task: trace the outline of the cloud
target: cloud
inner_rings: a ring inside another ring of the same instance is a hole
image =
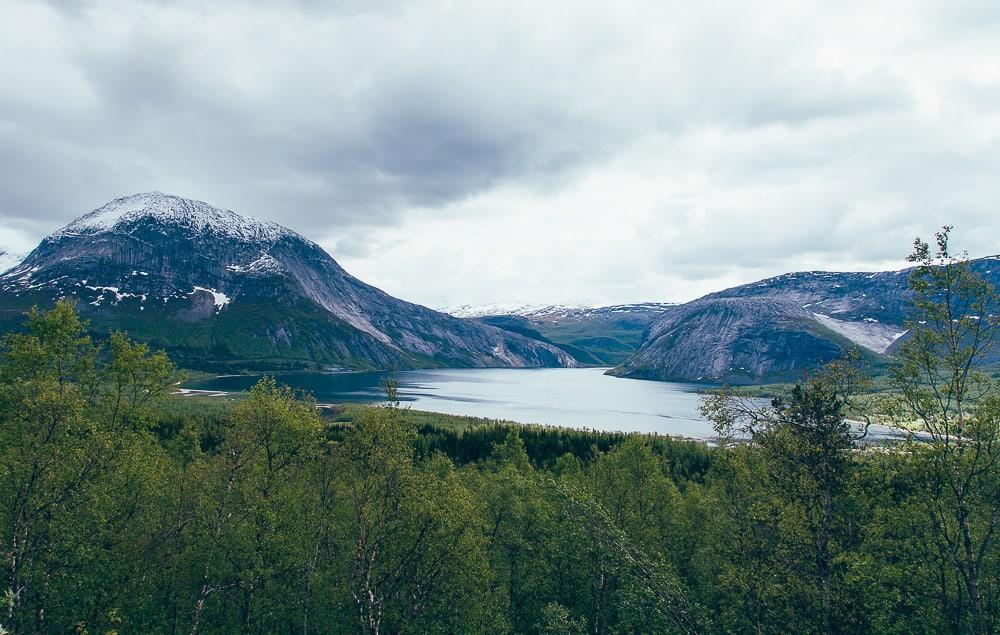
[[[356,274],[406,298],[429,303],[678,299],[783,270],[885,266],[897,262],[914,235],[953,222],[972,253],[996,252],[1000,125],[994,105],[1000,78],[1000,13],[994,3],[726,2],[701,6],[683,2],[551,3],[356,2],[228,3],[219,1],[143,3],[122,1],[89,3],[8,1],[0,11],[0,242],[42,235],[116,196],[155,188],[281,222],[324,244]]]

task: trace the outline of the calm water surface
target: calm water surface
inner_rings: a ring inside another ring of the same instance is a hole
[[[400,399],[414,409],[453,414],[589,429],[648,432],[704,438],[714,435],[711,427],[698,413],[700,398],[695,385],[614,378],[604,375],[604,368],[579,369],[443,369],[399,372]],[[278,382],[312,393],[319,402],[380,401],[385,397],[380,386],[386,373],[307,374],[277,375]],[[186,388],[225,391],[244,391],[256,383],[260,376],[224,376],[185,384]]]
[[[443,369],[399,372],[399,399],[414,409],[511,421],[610,431],[640,432],[703,438],[715,437],[712,427],[699,413],[700,396],[696,391],[703,385],[623,379],[606,376],[603,368],[579,369]],[[365,373],[319,373],[276,375],[277,382],[310,392],[322,403],[377,402],[385,400],[381,385],[388,373],[369,372]],[[187,383],[185,388],[231,392],[246,391],[259,380],[258,376],[224,376]],[[880,442],[902,438],[901,432],[882,426],[871,426],[868,442]]]

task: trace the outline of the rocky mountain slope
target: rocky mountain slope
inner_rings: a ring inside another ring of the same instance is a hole
[[[591,365],[616,365],[626,360],[639,346],[647,330],[673,304],[661,303],[640,303],[595,307],[559,305],[537,306],[522,304],[497,304],[480,307],[466,305],[448,310],[454,315],[471,318],[521,334],[550,342],[571,353],[579,363]]]
[[[368,368],[448,366],[562,366],[575,364],[571,357],[555,346],[474,321],[463,320],[394,298],[350,275],[318,245],[277,224],[259,221],[200,202],[156,192],[123,197],[83,216],[48,237],[18,265],[0,276],[0,327],[11,328],[32,304],[47,305],[62,297],[74,298],[96,334],[119,328],[168,351],[181,366],[216,370],[325,367]]]
[[[715,293],[669,309],[653,324],[639,350],[611,373],[623,377],[666,380],[750,383],[791,380],[843,354],[848,349],[857,349],[877,363],[892,351],[893,344],[903,335],[909,297],[907,289],[909,270],[871,273],[807,272],[787,274]],[[1000,256],[973,261],[973,269],[996,285],[1000,284]]]

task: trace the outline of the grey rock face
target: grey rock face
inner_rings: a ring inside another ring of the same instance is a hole
[[[613,372],[621,376],[649,379],[681,381],[722,381],[730,383],[745,383],[766,378],[777,378],[822,364],[840,356],[841,349],[824,329],[811,318],[811,314],[793,303],[762,298],[734,298],[703,299],[680,306],[657,323],[645,342],[633,356]]]
[[[788,274],[710,294],[692,302],[667,309],[661,318],[653,324],[636,353],[610,373],[620,376],[660,380],[747,383],[795,380],[807,372],[843,355],[847,349],[857,349],[877,364],[891,354],[904,334],[910,296],[908,289],[909,270],[872,273],[806,272]],[[995,257],[972,261],[972,269],[996,285],[1000,282],[1000,261]]]
[[[318,245],[281,226],[255,220],[199,202],[152,192],[118,199],[80,218],[43,240],[20,264],[0,277],[0,319],[9,323],[31,303],[50,303],[60,297],[77,298],[79,307],[97,329],[120,328],[165,348],[187,365],[214,367],[299,367],[332,366],[358,368],[441,366],[572,366],[572,358],[557,347],[482,324],[456,318],[394,298],[350,275]]]

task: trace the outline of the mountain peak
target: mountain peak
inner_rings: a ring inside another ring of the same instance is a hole
[[[126,228],[138,221],[150,219],[173,225],[181,225],[199,233],[210,232],[216,234],[245,240],[272,241],[282,236],[296,234],[276,223],[254,219],[229,210],[220,209],[201,201],[158,192],[145,192],[118,198],[78,218],[52,235],[56,237],[111,232]]]

